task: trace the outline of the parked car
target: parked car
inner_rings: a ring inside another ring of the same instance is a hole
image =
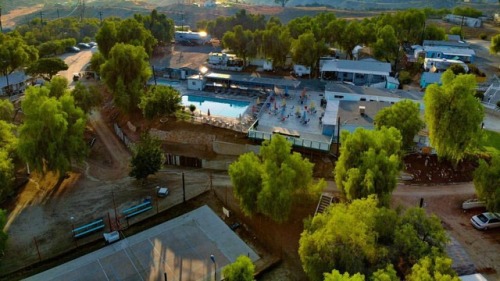
[[[156,188],[157,192],[157,196],[160,197],[166,197],[169,193],[169,189],[167,187],[161,186],[157,186]]]
[[[67,52],[76,53],[80,52],[80,49],[78,47],[74,46],[69,46],[71,47],[67,47],[66,50]]]
[[[89,44],[85,43],[78,43],[78,44],[77,46],[81,49],[90,49],[93,47]]]
[[[486,212],[472,217],[471,220],[472,225],[477,229],[482,230],[483,230],[500,227],[500,213],[496,213]]]
[[[72,78],[74,82],[79,81],[80,77],[80,73],[73,73],[73,78]]]
[[[486,203],[484,200],[480,200],[480,199],[475,198],[473,199],[469,199],[463,202],[462,205],[462,209],[465,210],[473,209],[478,208],[484,208],[486,207]]]
[[[90,45],[92,47],[98,46],[97,45],[97,43],[92,41],[87,44]]]

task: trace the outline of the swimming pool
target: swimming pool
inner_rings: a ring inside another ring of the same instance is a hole
[[[168,80],[160,78],[156,78],[156,83],[157,85],[170,86],[177,86],[179,85],[179,81],[172,80]],[[149,85],[155,85],[155,83],[154,79],[150,79],[148,82]]]
[[[182,103],[184,106],[188,106],[192,104],[196,106],[196,113],[200,110],[205,114],[210,110],[210,114],[216,116],[232,117],[236,118],[243,114],[249,106],[250,102],[233,100],[225,99],[210,97],[206,97],[194,95],[182,95]]]

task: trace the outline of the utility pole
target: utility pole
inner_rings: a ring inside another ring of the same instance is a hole
[[[57,17],[59,20],[60,16],[59,9],[57,9]]]
[[[102,26],[102,15],[103,15],[102,11],[99,11],[100,23]]]
[[[43,25],[43,12],[38,13],[40,14],[40,24]]]
[[[81,10],[80,21],[82,21],[84,17],[85,9],[85,0],[81,0],[81,6],[82,4],[81,8],[82,6]]]

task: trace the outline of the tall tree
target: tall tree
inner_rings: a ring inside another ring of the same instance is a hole
[[[6,198],[11,193],[14,181],[14,170],[13,155],[15,151],[17,146],[18,140],[14,134],[14,126],[0,119],[0,202]]]
[[[316,40],[312,32],[308,32],[299,36],[299,38],[292,43],[292,58],[295,63],[302,64],[311,67],[312,70],[316,67],[320,57],[328,54],[329,50],[324,40]]]
[[[109,20],[105,20],[96,35],[96,41],[99,47],[99,52],[103,57],[107,59],[110,52],[113,47],[117,42],[117,24],[120,25],[114,21]]]
[[[141,139],[139,143],[134,147],[133,151],[133,155],[131,161],[131,167],[130,176],[134,177],[139,180],[145,180],[149,175],[154,174],[160,170],[164,161],[165,161],[165,157],[161,145],[161,140],[151,135],[147,131],[141,135]]]
[[[75,105],[82,109],[85,113],[89,113],[91,109],[101,104],[103,99],[103,98],[97,87],[93,86],[87,87],[78,81],[71,93],[75,101]]]
[[[231,281],[254,281],[254,275],[255,267],[250,258],[246,256],[242,255],[237,258],[235,262],[224,267],[223,272],[224,280]]]
[[[148,119],[152,119],[156,117],[164,116],[175,113],[180,106],[182,100],[179,91],[169,86],[156,86],[149,90],[148,93],[141,98],[141,102],[139,106],[142,110],[144,116]]]
[[[439,256],[426,256],[418,261],[418,263],[413,266],[411,270],[411,273],[406,276],[406,280],[411,281],[423,281],[427,280],[444,281],[460,281],[461,279],[457,276],[456,272],[452,268],[452,261],[450,258]]]
[[[63,71],[68,69],[68,65],[60,58],[55,57],[53,58],[42,58],[38,60],[31,65],[27,69],[27,73],[35,76],[39,76],[48,81],[50,81],[54,75],[56,75],[59,71]]]
[[[388,264],[385,268],[379,269],[375,272],[373,273],[372,278],[373,281],[398,281],[402,280],[398,277],[397,273],[392,264]]]
[[[157,45],[157,40],[153,36],[150,31],[145,28],[143,24],[134,19],[127,19],[122,21],[117,28],[117,43],[124,43],[136,46],[142,46],[148,55],[152,55],[153,48]]]
[[[399,45],[398,40],[395,34],[395,32],[392,26],[386,24],[382,29],[378,31],[378,35],[375,43],[373,47],[374,49],[374,54],[377,58],[386,60],[388,62],[394,61],[397,58],[399,50]]]
[[[498,54],[496,53],[500,52],[500,34],[496,34],[498,35],[493,36],[491,40],[490,47],[489,49],[491,54]]]
[[[83,111],[75,106],[73,98],[66,94],[59,99],[49,96],[49,90],[45,87],[29,87],[21,104],[24,115],[24,123],[20,126],[18,152],[19,156],[35,170],[42,172],[51,171],[58,171],[61,177],[70,169],[72,160],[81,161],[86,156],[87,146],[83,136],[85,129],[86,120]]]
[[[283,7],[285,7],[286,3],[290,0],[274,0],[275,3],[279,4]]]
[[[240,201],[242,208],[247,215],[259,212],[269,217],[278,222],[282,222],[287,220],[293,203],[297,202],[303,198],[317,193],[322,187],[324,182],[313,184],[312,173],[313,164],[297,153],[291,153],[291,145],[284,137],[277,135],[273,135],[272,139],[264,142],[261,148],[259,157],[252,153],[247,153],[240,156],[238,160],[232,163],[229,167],[229,173],[233,185],[236,198]]]
[[[15,132],[16,126],[3,120],[0,120],[0,150],[7,152],[7,156],[12,156],[16,149],[18,144],[18,139],[16,136]]]
[[[28,45],[18,33],[12,33],[6,34],[0,33],[0,72],[5,76],[9,75],[16,70],[21,68],[27,66],[38,58],[38,53],[36,49],[32,46]]]
[[[50,81],[51,82],[46,84],[46,87],[50,90],[49,92],[49,96],[52,97],[59,98],[63,96],[65,94],[69,92],[68,86],[69,82],[66,77],[62,76],[56,76]]]
[[[143,90],[146,83],[152,73],[149,66],[148,57],[143,47],[130,45],[119,43],[114,46],[110,51],[109,58],[101,67],[101,74],[106,84],[113,93],[115,102],[118,106],[125,110],[131,110],[136,109],[143,94]]]
[[[446,34],[444,28],[440,27],[435,24],[429,24],[431,25],[426,26],[424,32],[424,40],[445,40]]]
[[[374,122],[377,129],[379,129],[384,126],[387,127],[393,127],[399,130],[401,132],[403,148],[411,148],[414,144],[413,140],[415,136],[425,125],[423,121],[420,117],[420,113],[419,104],[416,103],[410,100],[402,100],[389,107],[384,108],[376,114]]]
[[[348,58],[352,58],[352,51],[356,45],[360,44],[363,40],[363,31],[360,22],[356,20],[353,20],[348,23],[343,31],[340,41],[338,42],[341,47],[346,53]]]
[[[0,99],[0,120],[2,120],[10,122],[12,119],[14,115],[14,107],[12,103],[9,99]]]
[[[480,160],[479,166],[474,172],[474,184],[476,192],[478,197],[486,201],[487,209],[491,212],[500,212],[500,155],[494,153],[490,161]]]
[[[222,39],[223,45],[228,48],[232,50],[236,55],[244,60],[245,65],[248,58],[255,54],[257,50],[255,45],[253,41],[253,35],[252,31],[243,29],[243,26],[237,25],[232,30],[225,33]]]
[[[401,135],[397,129],[383,127],[379,130],[371,131],[361,128],[359,128],[352,134],[346,131],[342,132],[341,139],[340,157],[335,167],[335,181],[338,187],[346,196],[350,200],[366,197],[371,194],[376,194],[383,205],[388,205],[390,200],[390,195],[396,186],[401,163],[400,159]]]
[[[484,108],[474,95],[476,91],[476,80],[474,75],[460,75],[456,76],[451,70],[447,70],[441,78],[442,82],[441,86],[434,84],[427,87],[424,97],[425,108],[425,119],[429,129],[429,136],[431,144],[439,156],[450,160],[455,164],[465,157],[467,152],[475,148],[481,134],[481,126],[484,116]]]
[[[373,195],[367,198],[355,200],[350,204],[333,204],[322,214],[315,215],[311,221],[305,223],[304,230],[299,241],[299,255],[305,272],[311,281],[323,280],[323,273],[330,272],[334,269],[351,274],[362,273],[368,276],[374,270],[373,266],[382,260],[386,259],[388,252],[385,247],[377,244],[377,238],[376,223],[378,214],[377,201]]]
[[[142,23],[146,29],[150,31],[154,38],[159,42],[163,43],[163,44],[171,42],[174,38],[174,29],[175,25],[173,19],[167,18],[165,14],[158,13],[158,12],[155,8],[150,15],[145,16],[138,14],[134,14],[134,17],[137,21]]]

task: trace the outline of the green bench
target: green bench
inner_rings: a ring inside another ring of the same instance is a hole
[[[146,199],[143,203],[136,205],[124,210],[122,213],[127,219],[152,209],[153,207],[150,199]]]
[[[102,218],[100,218],[82,226],[75,228],[72,231],[74,239],[75,238],[80,238],[97,231],[103,230],[105,226],[104,221]]]

